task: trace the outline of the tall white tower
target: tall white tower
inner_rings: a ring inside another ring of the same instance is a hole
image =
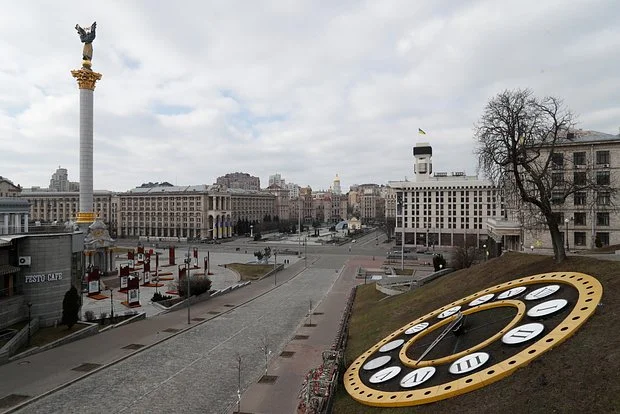
[[[336,176],[333,182],[332,190],[334,194],[341,194],[340,178],[339,177],[337,173]]]
[[[79,211],[75,222],[80,225],[89,225],[95,221],[96,214],[93,210],[93,105],[95,84],[103,75],[91,70],[92,50],[92,42],[95,37],[96,22],[88,29],[83,29],[76,24],[76,28],[84,44],[82,66],[79,70],[72,70],[71,74],[77,80],[80,92],[80,164]]]
[[[413,172],[416,178],[416,181],[423,181],[430,177],[432,173],[432,148],[429,143],[417,143],[415,147],[413,147],[414,165]]]

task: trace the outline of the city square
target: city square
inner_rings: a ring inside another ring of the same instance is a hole
[[[559,8],[533,2],[403,3],[397,0],[374,4],[253,3],[216,5],[191,1],[178,4],[6,5],[5,24],[0,26],[0,135],[4,137],[0,160],[0,413],[128,412],[288,413],[292,414],[402,412],[501,412],[613,412],[618,406],[618,336],[614,329],[620,255],[620,215],[618,209],[620,134],[615,79],[618,5],[608,0]],[[25,19],[40,31],[22,30]]]

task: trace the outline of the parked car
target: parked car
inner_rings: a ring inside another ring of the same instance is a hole
[[[220,243],[217,239],[213,239],[205,238],[200,240],[201,243],[212,244],[220,244]]]

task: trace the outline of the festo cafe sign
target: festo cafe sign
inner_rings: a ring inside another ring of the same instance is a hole
[[[63,272],[56,272],[54,273],[27,275],[25,277],[25,283],[36,283],[54,281],[62,280],[63,276]]]

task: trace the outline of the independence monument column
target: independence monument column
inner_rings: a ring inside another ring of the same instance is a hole
[[[88,28],[84,29],[77,25],[75,25],[81,40],[84,44],[82,66],[79,70],[72,70],[71,74],[77,80],[80,92],[80,171],[79,194],[79,210],[76,218],[76,222],[83,230],[96,220],[96,214],[93,210],[93,103],[95,84],[103,75],[91,70],[93,50],[92,43],[95,38],[96,21]]]

